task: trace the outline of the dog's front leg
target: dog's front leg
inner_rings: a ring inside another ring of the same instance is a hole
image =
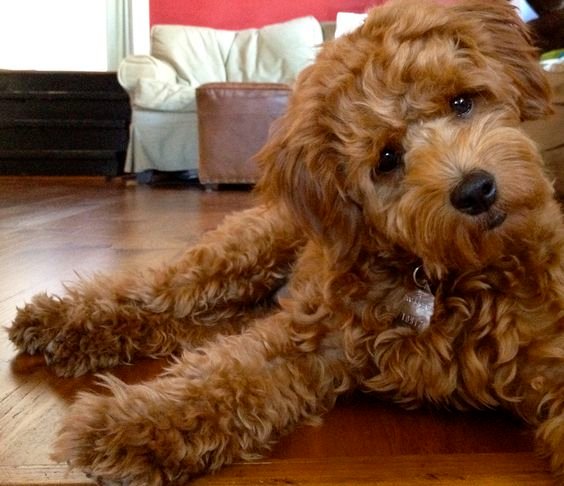
[[[99,276],[70,285],[62,297],[40,294],[18,311],[8,336],[23,352],[43,354],[59,375],[76,375],[130,361],[137,356],[160,356],[170,354],[185,344],[199,345],[217,333],[231,333],[239,330],[252,313],[251,309],[272,294],[275,289],[283,284],[302,242],[292,225],[282,220],[276,211],[258,207],[227,218],[222,226],[206,235],[201,243],[187,250],[179,260],[149,272],[119,276]]]
[[[239,335],[218,338],[216,342],[196,351],[187,351],[164,376],[146,384],[126,385],[113,379],[106,380],[111,396],[83,394],[71,408],[55,447],[55,460],[68,461],[71,466],[82,469],[101,480],[122,481],[129,485],[183,484],[194,475],[215,470],[234,461],[251,459],[266,451],[278,437],[288,432],[298,423],[316,418],[334,403],[336,396],[350,387],[351,381],[337,344],[339,337],[325,334],[316,351],[301,351],[290,329],[291,325],[287,316],[281,313],[257,323]]]

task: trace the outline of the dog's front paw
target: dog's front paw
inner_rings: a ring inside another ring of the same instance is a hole
[[[113,335],[102,328],[90,329],[84,324],[69,324],[60,330],[48,344],[43,351],[46,362],[55,372],[59,376],[65,377],[80,376],[86,373],[115,366],[127,360],[122,357],[123,340],[118,336]]]
[[[105,379],[114,396],[83,394],[71,408],[64,422],[54,448],[53,459],[62,462],[67,462],[71,467],[80,469],[102,484],[152,485],[171,484],[184,484],[194,475],[206,469],[206,458],[194,452],[198,446],[189,441],[190,432],[186,427],[186,416],[182,415],[178,404],[169,405],[143,384],[128,386],[114,379]],[[218,444],[211,443],[207,450],[203,444],[205,454],[209,454]],[[187,428],[197,428],[197,421]],[[213,441],[211,434],[207,441]]]
[[[27,304],[22,308],[19,308],[11,327],[7,329],[10,340],[21,350],[29,354],[41,353],[45,351],[48,345],[58,333],[65,320],[64,314],[65,310],[64,302],[59,298],[42,293],[34,296],[31,302]]]
[[[29,354],[43,354],[47,364],[60,376],[77,376],[96,370],[113,366],[129,358],[123,349],[125,340],[121,340],[112,333],[111,327],[105,328],[101,325],[95,325],[97,308],[90,308],[83,305],[73,305],[63,299],[45,294],[38,294],[30,302],[18,310],[11,327],[7,329],[10,340],[21,350]]]

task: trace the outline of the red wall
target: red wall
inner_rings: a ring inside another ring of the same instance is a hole
[[[224,29],[237,29],[257,27],[306,15],[314,15],[319,21],[330,20],[335,20],[337,11],[364,12],[371,6],[381,3],[385,0],[235,0],[150,0],[150,19],[151,25],[162,24],[198,25]]]

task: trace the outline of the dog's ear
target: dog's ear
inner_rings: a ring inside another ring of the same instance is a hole
[[[518,106],[522,120],[537,119],[552,113],[551,102],[551,91],[550,86],[539,62],[539,52],[532,44],[531,36],[525,23],[521,20],[515,7],[507,0],[467,0],[455,5],[451,8],[459,12],[462,21],[469,18],[475,18],[480,25],[475,31],[478,37],[480,32],[485,32],[487,37],[473,39],[483,53],[500,62],[512,81],[514,87],[518,92]]]
[[[344,268],[355,260],[358,253],[361,210],[346,194],[343,172],[340,168],[339,159],[332,142],[334,136],[329,128],[333,114],[318,82],[311,75],[309,67],[298,78],[297,86],[290,99],[287,111],[274,125],[267,143],[256,156],[262,174],[257,186],[258,191],[267,203],[279,205],[308,237],[322,244],[336,268]]]

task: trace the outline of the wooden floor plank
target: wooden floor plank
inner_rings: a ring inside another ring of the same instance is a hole
[[[523,453],[517,455],[503,454],[489,454],[473,455],[455,454],[416,456],[400,456],[381,458],[368,457],[317,459],[272,460],[232,465],[213,475],[196,479],[191,484],[195,486],[236,486],[241,484],[268,486],[293,485],[310,486],[366,485],[395,486],[401,485],[464,486],[552,486],[552,482],[542,470],[542,463],[531,454]],[[19,486],[23,484],[52,485],[85,485],[94,483],[81,477],[75,472],[68,472],[65,468],[55,465],[36,465],[19,467],[0,467],[0,472],[6,479],[4,485]]]
[[[329,459],[314,459],[265,461],[257,464],[238,464],[226,469],[211,477],[205,477],[192,483],[196,486],[210,485],[229,486],[241,484],[323,486],[345,485],[350,486],[371,484],[380,486],[415,485],[429,485],[452,486],[456,485],[497,486],[549,486],[553,484],[542,470],[543,466],[532,454],[523,453],[514,455],[506,454],[458,454],[379,457],[362,457]]]

